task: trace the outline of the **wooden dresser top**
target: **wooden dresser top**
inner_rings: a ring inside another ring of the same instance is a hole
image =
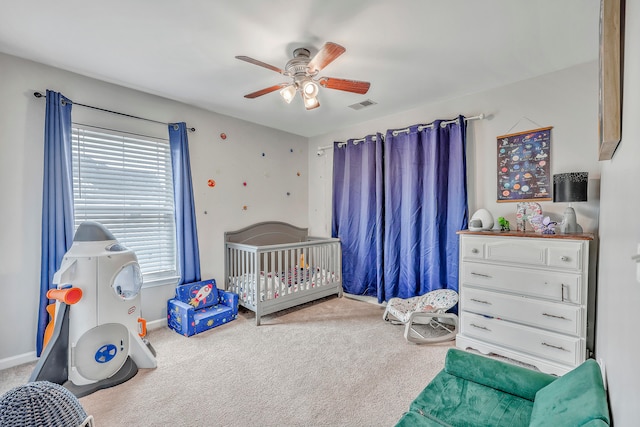
[[[565,239],[580,240],[594,240],[594,233],[560,234],[544,234],[531,231],[502,231],[498,230],[482,231],[461,230],[456,233],[458,234],[471,235],[485,236],[508,237],[533,238]]]

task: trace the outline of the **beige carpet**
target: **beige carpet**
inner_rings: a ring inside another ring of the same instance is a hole
[[[255,327],[253,312],[241,311],[237,321],[189,338],[184,337],[166,328],[151,331],[148,338],[157,351],[158,369],[139,371],[135,377],[120,385],[96,392],[80,399],[86,411],[94,416],[97,426],[366,426],[393,426],[408,408],[409,404],[443,366],[446,352],[454,342],[426,346],[407,343],[403,336],[403,327],[387,324],[382,319],[383,307],[346,298],[331,297],[265,317],[261,326]],[[33,363],[0,372],[0,393],[27,380],[33,368]]]

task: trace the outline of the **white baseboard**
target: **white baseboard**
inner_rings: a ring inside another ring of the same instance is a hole
[[[342,295],[347,298],[369,303],[382,306],[386,306],[386,303],[381,303],[383,304],[378,303],[377,298],[375,297],[358,295],[345,293]]]
[[[0,359],[0,370],[2,370],[10,368],[27,363],[33,362],[37,360],[36,353],[35,351],[9,357],[8,358]]]
[[[152,330],[159,329],[165,327],[167,327],[167,319],[165,318],[163,319],[159,319],[147,322],[147,330]]]

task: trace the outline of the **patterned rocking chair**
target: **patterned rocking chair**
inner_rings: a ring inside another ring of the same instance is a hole
[[[427,293],[423,295],[406,299],[392,298],[388,301],[386,309],[383,315],[383,320],[395,324],[405,324],[404,336],[407,341],[415,343],[436,343],[454,339],[458,328],[458,315],[446,312],[458,303],[458,293],[448,289],[439,289]],[[417,330],[415,325],[424,325],[422,332]]]

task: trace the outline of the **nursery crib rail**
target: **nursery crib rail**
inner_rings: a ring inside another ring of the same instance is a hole
[[[225,243],[225,274],[226,288],[238,294],[240,304],[256,313],[256,324],[259,325],[262,316],[333,294],[342,295],[341,270],[341,248],[339,239],[329,238],[311,238],[307,241],[292,243],[258,246],[231,242]]]

